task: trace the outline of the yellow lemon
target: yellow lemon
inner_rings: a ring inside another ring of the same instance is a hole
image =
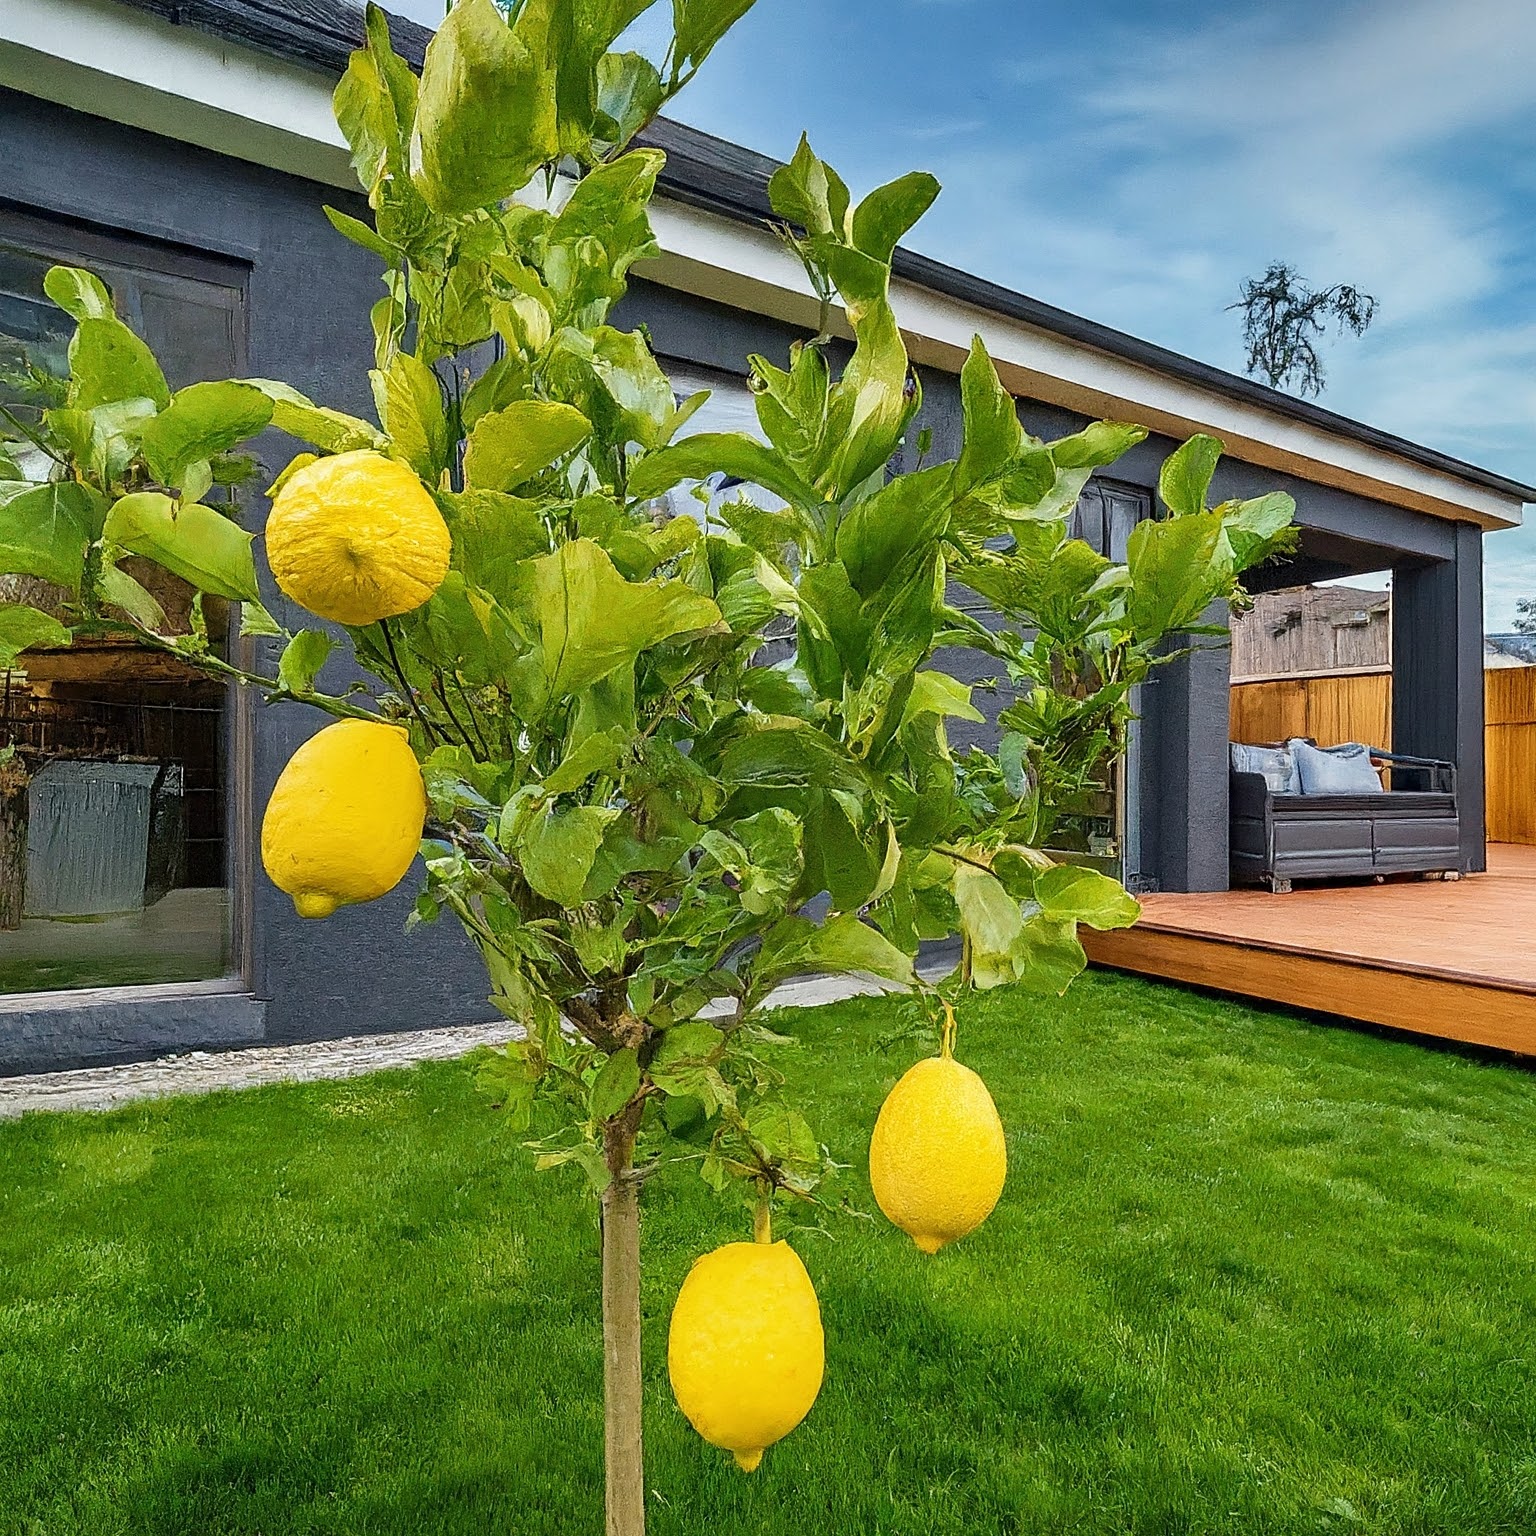
[[[928,1254],[977,1228],[995,1207],[1006,1178],[1006,1146],[1002,1125],[988,1088],[975,1072],[945,1055],[918,1062],[896,1084],[880,1109],[870,1146],[870,1177],[877,1203],[892,1223],[912,1236],[918,1247]]]
[[[824,1338],[816,1292],[799,1256],[786,1242],[733,1242],[698,1258],[681,1288],[670,1322],[668,1362],[671,1385],[682,1412],[706,1441],[732,1453],[741,1469],[752,1472],[760,1463],[764,1449],[796,1428],[818,1396],[824,1369]]]
[[[297,750],[278,779],[264,815],[261,844],[263,864],[274,884],[293,897],[298,914],[309,919],[327,917],[341,905],[372,901],[392,889],[408,871],[421,841],[427,806],[423,780],[404,728],[380,722],[345,719],[322,730]]]
[[[268,558],[278,586],[288,596],[319,617],[352,627],[412,611],[430,598],[447,574],[452,542],[440,510],[413,470],[376,452],[362,450],[321,458],[292,474],[277,493],[264,531]]]

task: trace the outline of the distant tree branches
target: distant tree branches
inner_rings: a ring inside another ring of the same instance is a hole
[[[1536,635],[1536,598],[1523,598],[1516,601],[1513,628],[1516,633],[1527,635]]]
[[[1247,349],[1246,370],[1250,376],[1263,376],[1273,388],[1292,388],[1303,397],[1318,397],[1325,386],[1324,370],[1317,348],[1330,319],[1340,330],[1362,335],[1375,317],[1377,299],[1350,284],[1338,284],[1316,291],[1288,263],[1272,263],[1261,278],[1244,280],[1239,301],[1227,307],[1243,313],[1243,340]]]

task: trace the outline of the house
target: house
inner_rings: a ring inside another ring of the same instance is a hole
[[[365,215],[329,105],[333,84],[361,34],[360,10],[337,0],[0,0],[0,326],[46,350],[65,334],[40,293],[41,272],[58,259],[93,265],[166,360],[174,382],[233,375],[280,376],[330,405],[367,412],[368,310],[378,291],[374,258],[333,235],[322,206]],[[1482,534],[1515,525],[1535,490],[908,252],[900,252],[893,299],[924,382],[924,419],[941,458],[959,448],[958,370],[973,332],[982,335],[1031,432],[1054,438],[1098,416],[1141,421],[1154,435],[1090,486],[1076,515],[1079,533],[1116,555],[1137,520],[1156,515],[1156,470],[1177,439],[1206,430],[1228,446],[1214,492],[1224,498],[1284,488],[1297,498],[1300,550],[1256,583],[1264,588],[1391,569],[1396,747],[1459,762],[1463,792],[1461,866],[1482,868]],[[44,663],[21,681],[28,721],[6,709],[12,732],[90,728],[125,756],[184,764],[184,790],[198,777],[202,850],[166,898],[93,925],[90,963],[52,953],[59,925],[34,917],[0,936],[0,1068],[129,1057],[167,1050],[431,1025],[484,1017],[484,982],[470,948],[450,926],[404,928],[411,892],[309,924],[262,877],[253,852],[260,808],[288,755],[321,721],[299,709],[260,710],[249,697],[194,701],[174,676],[123,677],[121,656]],[[716,387],[715,411],[745,413],[744,358],[753,351],[776,355],[816,328],[817,308],[798,266],[766,228],[769,159],[665,121],[649,137],[669,155],[653,219],[664,254],[636,279],[620,320],[644,324],[682,387]],[[1228,651],[1209,645],[1163,668],[1142,699],[1142,718],[1104,847],[1134,887],[1217,891],[1227,884]],[[144,881],[166,834],[165,783],[123,773],[91,791],[133,803],[146,828],[131,875]],[[398,21],[396,46],[419,63],[428,33]],[[153,739],[145,724],[159,709],[174,728]],[[139,752],[122,749],[123,731],[138,732]]]

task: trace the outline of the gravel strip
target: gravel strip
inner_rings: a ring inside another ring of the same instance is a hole
[[[505,1019],[490,1023],[351,1037],[310,1043],[246,1048],[224,1052],[199,1051],[137,1063],[0,1078],[0,1120],[38,1111],[104,1111],[137,1100],[253,1087],[275,1083],[343,1079],[429,1060],[453,1059],[482,1046],[499,1046],[519,1036],[520,1028]],[[805,1007],[884,990],[877,984],[848,978],[812,977],[777,988],[768,1001],[770,1006]]]

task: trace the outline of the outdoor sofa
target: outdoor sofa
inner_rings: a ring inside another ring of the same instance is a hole
[[[1455,766],[1449,762],[1396,754],[1355,744],[1327,750],[1299,737],[1282,745],[1233,745],[1230,779],[1231,877],[1233,885],[1265,885],[1274,893],[1289,892],[1295,879],[1323,880],[1417,873],[1459,878],[1460,840]],[[1296,758],[1315,766],[1322,784],[1351,782],[1357,787],[1305,790]],[[1390,788],[1382,788],[1379,767],[1390,769]],[[1322,757],[1349,766],[1339,774]]]

